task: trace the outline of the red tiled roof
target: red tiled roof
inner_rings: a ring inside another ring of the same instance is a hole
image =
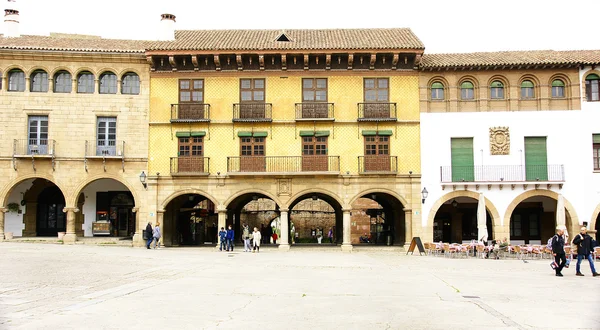
[[[10,38],[0,37],[0,49],[29,50],[64,51],[87,52],[120,53],[144,53],[146,48],[149,44],[149,41],[131,40],[107,39],[97,37],[79,38],[75,36],[71,37],[60,37],[44,36],[24,35],[20,37]]]

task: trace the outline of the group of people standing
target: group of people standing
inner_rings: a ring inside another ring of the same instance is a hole
[[[160,227],[160,223],[158,222],[156,223],[154,228],[152,228],[151,222],[148,222],[145,232],[146,232],[146,246],[149,250],[151,245],[154,241],[154,245],[153,248],[155,249],[160,248],[160,240],[161,236]]]
[[[244,223],[242,231],[242,239],[244,243],[244,252],[259,252],[262,238],[261,232],[255,226],[253,232],[250,232],[249,226]],[[219,238],[220,242],[219,251],[234,251],[234,242],[235,234],[233,230],[231,224],[226,231],[223,226],[219,232]]]
[[[600,274],[596,272],[594,265],[593,254],[593,250],[596,243],[591,236],[587,234],[587,227],[581,227],[580,232],[573,240],[573,244],[577,245],[577,253],[576,276],[585,276],[581,271],[580,266],[583,259],[587,259],[590,265],[591,270],[594,277],[600,276]],[[564,229],[558,226],[557,230],[557,234],[551,238],[551,242],[552,252],[555,258],[555,276],[561,277],[563,276],[562,271],[567,265],[566,254],[564,248],[567,240],[566,238]]]

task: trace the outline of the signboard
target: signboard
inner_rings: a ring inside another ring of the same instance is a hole
[[[415,247],[419,247],[418,248],[420,255],[422,255],[422,253],[426,253],[426,252],[422,243],[420,237],[413,237],[409,248],[407,252],[407,256],[409,253],[413,254],[414,252]]]

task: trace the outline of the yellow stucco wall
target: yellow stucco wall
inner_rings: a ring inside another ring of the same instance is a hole
[[[238,131],[267,131],[266,156],[301,156],[301,145],[300,130],[330,130],[328,152],[329,156],[340,156],[340,170],[343,172],[358,173],[358,156],[364,155],[364,140],[361,130],[392,130],[393,134],[390,138],[390,154],[398,157],[398,173],[405,174],[412,170],[415,174],[420,173],[419,116],[419,101],[418,76],[392,73],[388,76],[377,74],[377,77],[388,77],[390,82],[390,102],[396,102],[398,122],[364,123],[357,123],[357,103],[363,102],[363,79],[371,75],[305,75],[273,75],[259,74],[250,77],[244,72],[244,78],[266,78],[266,103],[272,103],[272,113],[273,123],[232,123],[233,104],[239,102],[239,80],[241,76],[187,76],[181,78],[204,79],[205,89],[204,102],[210,104],[210,123],[170,123],[170,105],[178,102],[178,77],[151,77],[151,84],[149,158],[149,170],[153,175],[156,171],[165,174],[169,173],[169,157],[177,157],[177,143],[176,132],[206,131],[207,135],[204,142],[205,157],[210,157],[210,174],[227,172],[227,156],[239,156],[239,144]],[[325,76],[328,80],[328,102],[335,103],[335,122],[295,122],[295,103],[302,102],[302,78],[316,78]]]

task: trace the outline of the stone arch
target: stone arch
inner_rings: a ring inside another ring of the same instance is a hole
[[[97,79],[99,79],[102,74],[106,73],[110,73],[115,74],[118,78],[118,74],[114,68],[110,68],[106,67],[107,68],[104,68],[97,70]]]
[[[562,80],[565,84],[565,89],[566,89],[571,86],[572,83],[568,76],[564,73],[560,72],[552,75],[548,81],[548,86],[552,87],[551,86],[553,81],[557,79],[558,79]]]
[[[600,204],[596,206],[596,207],[592,214],[592,216],[588,224],[589,224],[588,226],[591,230],[595,230],[596,223],[597,219],[600,214]]]
[[[372,188],[374,189],[370,189],[364,190],[354,196],[347,205],[341,205],[345,208],[349,209],[354,202],[360,198],[366,195],[374,193],[382,193],[387,194],[395,198],[407,209],[411,209],[410,205],[403,196],[400,195],[394,191],[389,189],[379,188]]]
[[[31,78],[31,76],[34,72],[39,70],[47,73],[50,80],[50,71],[47,67],[38,65],[36,65],[29,68],[29,70],[25,72],[25,74],[27,78]]]
[[[599,76],[600,76],[600,71],[595,69],[590,69],[592,70],[589,70],[584,73],[583,72],[582,80],[584,83],[585,85],[585,81],[588,75],[589,76],[591,74],[595,74]]]
[[[60,66],[60,67],[55,68],[50,72],[48,72],[50,78],[54,80],[57,73],[64,71],[68,72],[71,76],[71,78],[72,80],[74,76],[72,72],[72,69],[64,66]]]
[[[13,70],[16,69],[20,70],[24,72],[26,78],[30,77],[29,76],[29,72],[23,66],[17,65],[11,65],[2,70],[4,76],[8,77],[8,73]]]
[[[503,84],[504,90],[504,98],[502,99],[496,99],[499,100],[506,100],[510,99],[510,88],[511,86],[508,79],[505,76],[501,75],[495,75],[491,77],[488,80],[486,87],[488,98],[492,97],[491,96],[491,84],[495,81],[499,81]]]
[[[117,73],[115,72],[116,76],[117,74],[117,79],[120,81],[122,81],[122,77],[127,73],[135,73],[139,78],[140,82],[142,82],[143,81],[141,72],[139,70],[131,68],[126,68],[124,69],[123,69]]]
[[[94,79],[97,79],[97,75],[95,70],[90,67],[79,67],[75,72],[73,76],[75,80],[76,79],[77,79],[81,73],[85,72],[89,72],[94,75]]]
[[[62,193],[65,198],[65,202],[67,200],[67,196],[69,196],[68,191],[58,184],[56,180],[51,177],[47,175],[41,174],[32,174],[28,175],[22,176],[13,180],[7,184],[5,186],[0,193],[1,201],[0,207],[6,206],[8,198],[13,189],[19,184],[24,181],[30,179],[44,179],[52,183],[57,186]]]
[[[522,202],[528,198],[540,196],[544,197],[548,197],[557,201],[559,194],[550,190],[538,189],[535,190],[530,190],[523,193],[514,198],[512,202],[508,206],[504,215],[504,223],[510,225],[510,221],[512,214],[517,206]],[[572,230],[580,223],[576,212],[572,204],[563,196],[564,200],[565,208],[569,215],[571,220],[571,227],[573,228],[568,228],[570,234],[572,235]]]
[[[479,201],[479,193],[467,190],[460,190],[447,193],[434,202],[434,203],[431,207],[427,216],[427,226],[432,228],[435,216],[439,209],[443,204],[449,200],[460,197],[468,197]],[[491,217],[493,227],[498,227],[502,225],[498,222],[501,220],[499,213],[497,209],[491,201],[484,195],[485,200],[486,208],[489,213]]]
[[[480,83],[478,79],[475,76],[471,75],[466,75],[460,77],[457,83],[457,87],[460,91],[461,85],[461,84],[468,81],[472,83],[473,84],[475,89],[479,89],[480,87]]]
[[[191,188],[188,189],[185,189],[176,191],[174,192],[166,198],[164,200],[160,205],[160,209],[157,211],[164,211],[167,206],[171,201],[180,196],[187,194],[195,194],[203,196],[210,200],[216,207],[220,204],[216,198],[202,190]]]
[[[224,208],[229,208],[230,204],[234,201],[239,197],[246,194],[256,193],[264,195],[273,200],[281,209],[283,205],[287,205],[281,202],[278,197],[264,190],[258,189],[245,189],[240,191],[239,191],[229,197],[223,204]]]
[[[80,194],[86,186],[95,181],[102,179],[111,179],[116,181],[126,186],[133,196],[134,200],[135,207],[140,207],[140,200],[137,192],[129,182],[121,177],[115,175],[104,173],[105,174],[96,175],[86,179],[76,186],[76,189],[73,190],[73,194],[69,195],[67,200],[67,207],[76,207]]]
[[[342,199],[336,194],[328,190],[319,188],[310,188],[299,192],[289,198],[288,202],[284,205],[281,207],[288,208],[292,204],[299,198],[305,195],[313,193],[317,193],[325,195],[334,200],[341,206],[343,207],[344,203]]]

